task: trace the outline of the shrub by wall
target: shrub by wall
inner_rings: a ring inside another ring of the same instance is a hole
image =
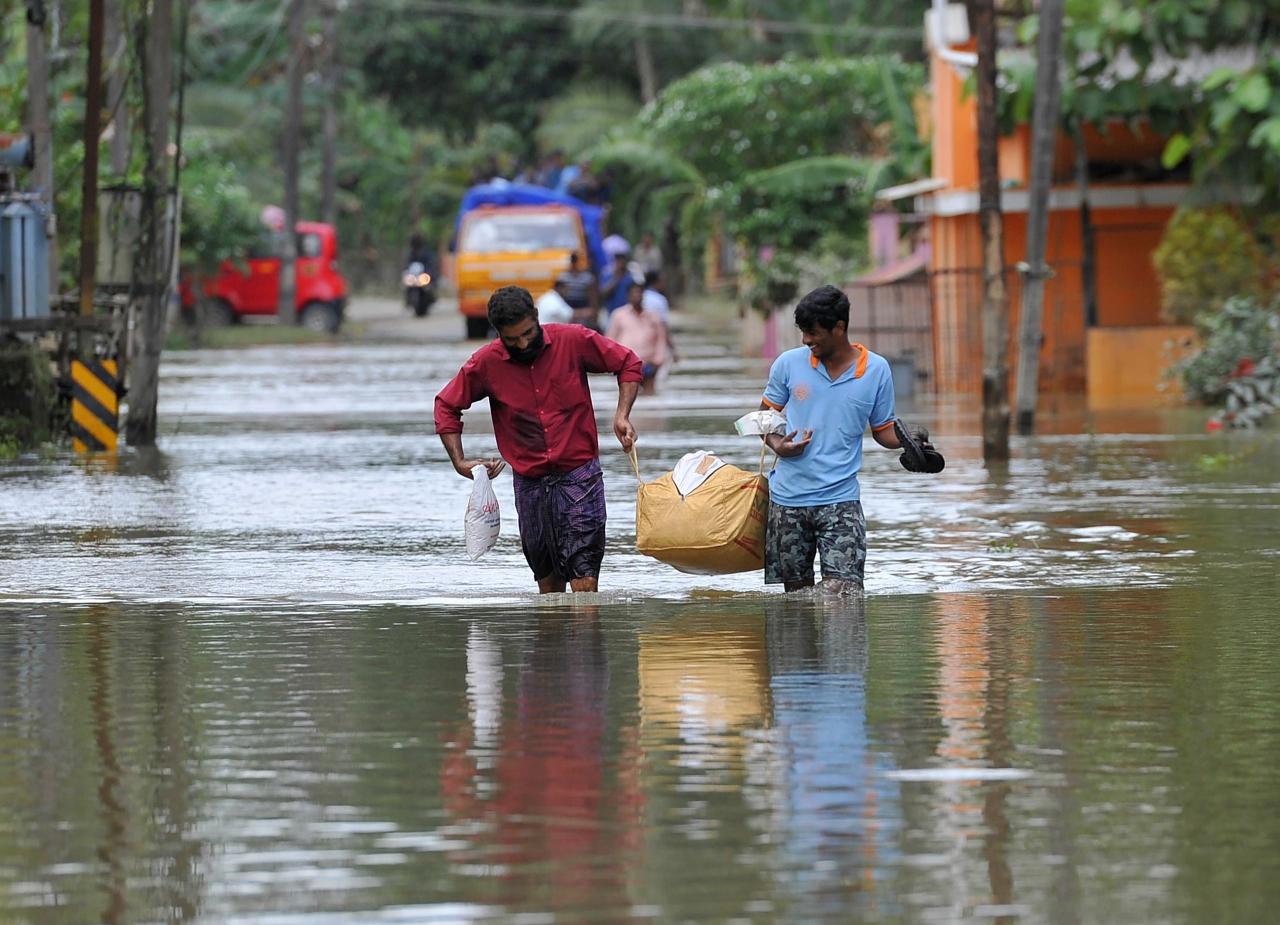
[[[1153,256],[1154,263],[1162,284],[1162,305],[1164,317],[1172,323],[1193,323],[1201,313],[1218,311],[1232,297],[1264,297],[1269,267],[1266,253],[1255,236],[1232,210],[1221,208],[1182,208],[1171,219]]]

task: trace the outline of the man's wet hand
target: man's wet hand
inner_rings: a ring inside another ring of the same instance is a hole
[[[616,416],[614,422],[614,432],[622,447],[625,452],[629,453],[637,440],[637,435],[635,430],[628,418],[623,416]]]
[[[472,470],[477,466],[482,465],[486,468],[488,476],[493,479],[504,470],[506,465],[504,460],[495,457],[486,459],[479,458],[462,460],[454,464],[455,470],[461,475],[469,479],[473,478]]]
[[[810,429],[806,429],[801,436],[798,431],[793,431],[784,437],[776,434],[771,434],[766,437],[766,442],[776,455],[780,457],[792,457],[800,455],[810,443],[814,432]]]

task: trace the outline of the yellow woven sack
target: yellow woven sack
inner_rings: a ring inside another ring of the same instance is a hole
[[[752,473],[726,464],[713,473],[701,486],[687,496],[682,496],[669,472],[654,481],[640,483],[636,506],[637,550],[683,572],[695,574],[725,574],[763,569],[765,527],[769,496],[767,478],[761,473]],[[639,479],[638,463],[633,452],[632,461]]]

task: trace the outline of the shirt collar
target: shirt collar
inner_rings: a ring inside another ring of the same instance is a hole
[[[865,373],[868,360],[869,350],[864,345],[850,342],[855,351],[855,360],[853,365],[854,379],[861,378]],[[816,356],[811,354],[809,359],[811,368],[817,369],[820,364],[819,360]]]

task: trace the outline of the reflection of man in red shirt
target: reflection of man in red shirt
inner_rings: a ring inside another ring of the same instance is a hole
[[[446,731],[440,788],[446,810],[456,822],[481,822],[466,846],[450,856],[454,863],[489,867],[481,897],[516,910],[535,906],[580,919],[582,910],[613,909],[633,882],[643,839],[643,798],[635,718],[610,722],[609,657],[597,607],[575,607],[573,614],[542,614],[535,624],[521,624],[517,683],[505,684],[501,676],[489,680],[503,698],[501,732],[485,743],[477,742],[471,719]]]
[[[492,478],[509,462],[512,467],[522,547],[542,593],[563,592],[567,581],[574,591],[596,591],[604,549],[605,505],[596,424],[586,373],[614,373],[619,380],[619,398],[612,429],[625,451],[630,451],[637,435],[628,417],[643,377],[641,361],[632,351],[581,326],[551,324],[541,327],[531,295],[520,287],[510,286],[495,290],[489,301],[489,319],[500,337],[476,352],[435,399],[435,425],[456,472],[470,479],[473,467],[484,464]],[[501,459],[467,459],[462,449],[462,411],[484,398],[488,397]]]

